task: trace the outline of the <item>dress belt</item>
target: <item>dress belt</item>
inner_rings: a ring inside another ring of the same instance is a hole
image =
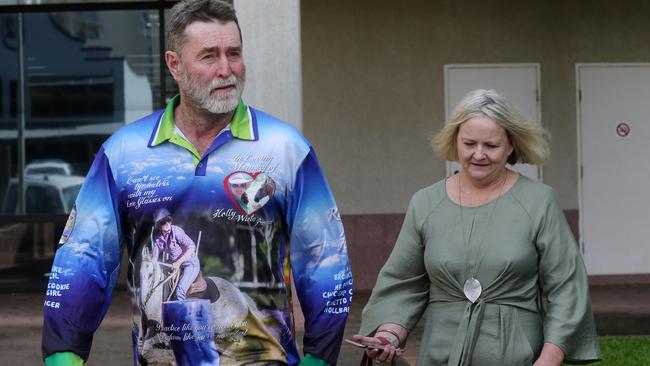
[[[536,311],[530,308],[530,303],[525,301],[518,301],[513,299],[503,300],[490,296],[486,291],[481,295],[488,295],[484,298],[481,296],[474,304],[466,299],[460,300],[457,295],[453,295],[446,299],[437,299],[438,301],[431,299],[429,303],[465,301],[466,305],[453,343],[447,366],[470,366],[473,353],[483,320],[487,306],[491,305],[525,309],[525,310]]]
[[[504,298],[502,293],[495,291],[496,287],[490,284],[484,288],[478,299],[473,303],[468,300],[465,296],[462,288],[455,278],[449,274],[446,281],[438,284],[438,288],[431,288],[429,294],[429,304],[436,303],[465,302],[466,304],[461,320],[459,324],[450,354],[447,366],[469,366],[471,362],[473,353],[483,320],[487,306],[490,305],[514,307],[532,311],[536,311],[536,304],[525,299],[519,299],[511,297]]]
[[[482,322],[485,311],[486,304],[484,300],[479,298],[475,303],[467,302],[454,342],[454,347],[452,348],[447,366],[469,366],[470,364],[473,352],[479,332],[479,328]]]

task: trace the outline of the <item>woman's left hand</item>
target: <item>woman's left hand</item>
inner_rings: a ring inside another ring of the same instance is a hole
[[[544,343],[542,351],[539,357],[532,366],[561,366],[564,359],[564,353],[562,349],[556,345],[551,343]]]
[[[383,345],[384,349],[383,350],[376,348],[368,347],[365,352],[366,352],[367,356],[373,359],[378,362],[383,363],[391,363],[397,360],[404,352],[399,348],[390,343],[386,344],[379,339],[375,337],[366,337],[359,335],[355,335],[351,338],[356,342],[368,344],[375,344],[379,346]]]

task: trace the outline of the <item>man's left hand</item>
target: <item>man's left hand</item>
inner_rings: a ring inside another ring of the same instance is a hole
[[[330,364],[325,361],[318,358],[310,354],[306,354],[304,358],[300,362],[299,366],[331,366]]]

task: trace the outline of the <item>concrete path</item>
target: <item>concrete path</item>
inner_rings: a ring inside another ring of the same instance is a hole
[[[4,293],[0,305],[0,358],[2,364],[17,366],[32,366],[40,364],[40,351],[43,293]],[[591,289],[592,302],[598,329],[600,335],[618,335],[623,334],[650,335],[650,285],[629,285],[625,286],[598,286]],[[125,292],[116,292],[107,316],[96,334],[88,366],[119,366],[132,364],[130,306]],[[361,310],[368,298],[368,292],[356,292],[345,334],[347,338],[355,333],[359,326]],[[414,365],[422,329],[419,325],[411,336],[405,357],[399,365]],[[347,366],[358,366],[362,352],[352,347],[343,346],[338,365]]]

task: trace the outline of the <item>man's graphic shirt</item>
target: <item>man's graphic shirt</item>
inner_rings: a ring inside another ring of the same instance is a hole
[[[174,125],[173,112],[180,99],[176,96],[166,108],[120,129],[103,144],[86,178],[68,222],[54,260],[44,309],[43,356],[70,350],[87,360],[93,334],[107,311],[118,275],[122,247],[128,252],[128,287],[133,307],[134,364],[174,365],[173,343],[179,340],[178,331],[193,331],[194,324],[171,324],[162,309],[165,303],[176,301],[174,293],[177,286],[187,286],[184,301],[209,300],[212,315],[200,331],[208,329],[223,365],[237,365],[258,361],[275,361],[293,366],[300,362],[293,326],[290,279],[292,273],[305,320],[304,351],[332,364],[336,363],[352,295],[352,281],[342,223],[335,203],[310,144],[292,127],[262,112],[240,103],[229,126],[216,137],[211,147],[201,156]],[[184,233],[195,246],[187,260],[197,265],[174,267],[172,263],[187,252],[186,247],[162,251],[156,241],[165,229],[164,224]],[[168,211],[171,223],[157,222],[154,216],[161,209]]]

